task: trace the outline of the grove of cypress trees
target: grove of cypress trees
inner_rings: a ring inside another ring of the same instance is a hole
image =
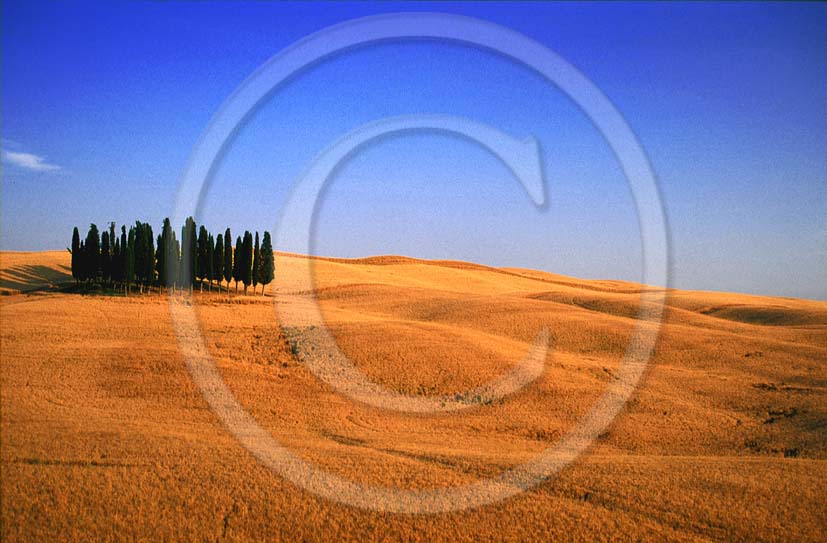
[[[219,293],[221,292],[221,284],[223,276],[224,254],[224,248],[223,235],[219,234],[215,242],[213,257],[213,274],[212,279],[217,281]]]
[[[262,295],[264,295],[264,287],[274,280],[274,255],[270,233],[265,230],[263,237],[260,253],[261,257],[259,269],[259,273],[258,282],[262,284]]]
[[[224,279],[227,283],[227,290],[229,294],[230,281],[233,275],[233,253],[231,233],[230,228],[227,228],[224,235],[224,252],[223,275]]]
[[[259,275],[260,261],[261,258],[260,251],[259,234],[256,230],[255,237],[254,247],[253,254],[253,261],[252,265],[251,276],[253,288],[253,294],[256,295],[256,289],[258,282]]]
[[[241,273],[243,256],[243,246],[242,242],[241,237],[237,237],[236,239],[232,277],[235,283],[235,290],[238,294],[238,284],[242,277]]]
[[[167,286],[174,294],[177,284],[192,286],[197,277],[202,289],[206,280],[210,291],[215,280],[221,293],[222,282],[226,280],[228,296],[232,280],[237,294],[239,281],[244,284],[244,294],[248,295],[248,287],[252,285],[254,295],[258,294],[257,287],[261,283],[263,296],[266,286],[274,280],[274,257],[270,233],[265,231],[263,238],[246,230],[243,236],[237,237],[233,248],[230,228],[215,238],[203,224],[198,231],[193,217],[188,217],[182,228],[180,244],[168,218],[164,219],[162,229],[157,237],[153,237],[153,230],[151,224],[138,221],[131,227],[122,224],[119,238],[115,233],[115,222],[110,222],[108,231],[100,233],[93,222],[84,240],[74,226],[70,252],[72,256],[72,275],[78,285],[82,283],[123,287],[127,296],[136,281],[142,294],[145,285],[150,292],[157,283],[160,295]]]
[[[79,281],[82,273],[80,269],[80,262],[82,262],[80,243],[79,231],[77,227],[74,227],[73,231],[71,249],[71,268],[72,276],[76,281],[76,285]]]

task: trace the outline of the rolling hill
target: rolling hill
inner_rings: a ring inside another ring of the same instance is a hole
[[[1,395],[2,540],[162,540],[233,541],[262,540],[336,541],[638,541],[825,541],[827,530],[827,302],[725,293],[669,290],[659,339],[642,382],[613,424],[583,456],[550,480],[513,498],[479,508],[436,515],[412,515],[360,509],[319,498],[264,467],[226,431],[207,404],[187,370],[171,320],[169,295],[157,293],[125,297],[105,292],[73,292],[68,252],[0,253]],[[354,259],[313,258],[314,292],[302,288],[298,273],[308,257],[282,254],[268,295],[248,296],[213,292],[172,299],[194,305],[206,344],[233,395],[268,432],[295,455],[341,477],[369,485],[410,489],[439,488],[475,482],[531,459],[571,430],[614,378],[636,324],[643,293],[657,288],[619,281],[589,281],[531,270],[389,256]],[[418,414],[384,410],[351,400],[315,377],[298,356],[326,356],[314,342],[318,329],[302,322],[313,296],[319,301],[325,322],[343,353],[371,380],[397,393],[452,396],[479,386],[519,363],[540,329],[549,329],[552,344],[541,377],[517,393],[458,412]],[[274,301],[281,303],[291,322],[278,322]]]

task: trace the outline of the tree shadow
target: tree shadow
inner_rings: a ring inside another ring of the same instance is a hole
[[[0,270],[0,288],[23,292],[48,289],[56,289],[64,285],[72,280],[69,267],[64,265],[53,267],[41,265],[21,265]]]

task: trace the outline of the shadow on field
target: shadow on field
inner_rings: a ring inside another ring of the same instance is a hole
[[[14,290],[22,292],[37,290],[58,288],[63,284],[72,280],[69,267],[62,265],[56,267],[40,265],[21,265],[3,269],[0,273],[0,289]]]

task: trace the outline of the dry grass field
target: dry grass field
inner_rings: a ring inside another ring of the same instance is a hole
[[[827,541],[827,302],[707,292],[670,291],[661,334],[647,372],[631,400],[590,451],[549,481],[507,501],[465,511],[433,515],[400,514],[359,509],[319,498],[265,468],[224,429],[206,403],[189,374],[177,344],[167,294],[124,296],[67,292],[69,253],[0,253],[0,318],[2,322],[1,524],[3,541],[764,541]],[[313,330],[300,324],[308,293],[295,290],[298,256],[284,259],[266,296],[196,293],[193,301],[208,347],[230,389],[257,421],[291,452],[337,475],[366,484],[413,489],[453,486],[491,476],[527,460],[555,442],[581,418],[613,378],[634,325],[643,286],[615,281],[586,281],[535,271],[389,257],[355,260],[313,259],[318,298],[326,321],[343,352],[371,379],[397,392],[422,395],[455,394],[480,385],[518,363],[541,328],[550,329],[553,347],[541,377],[522,391],[498,401],[457,412],[420,414],[386,411],[350,400],[316,378],[293,354],[294,348],[312,349]],[[274,308],[275,295],[297,316],[289,326],[280,326]]]

